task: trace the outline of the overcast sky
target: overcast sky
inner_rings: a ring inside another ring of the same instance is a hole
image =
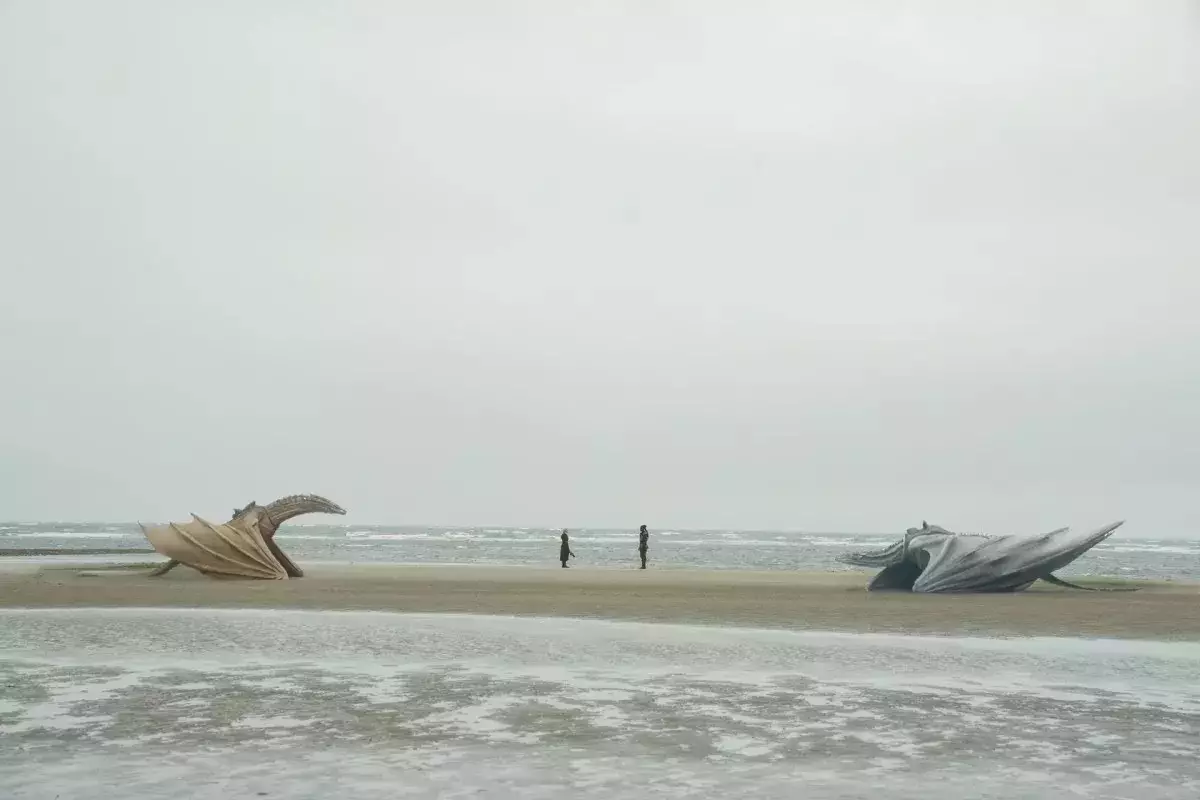
[[[1200,535],[1200,12],[1186,2],[596,2],[60,2],[0,0],[0,519],[159,520],[225,514],[232,506],[294,492],[320,492],[349,508],[352,522],[897,531],[925,519],[956,529],[1024,532],[1129,519],[1124,536]]]

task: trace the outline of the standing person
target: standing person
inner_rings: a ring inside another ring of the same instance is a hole
[[[561,536],[560,555],[560,559],[562,568],[568,568],[567,562],[568,558],[574,558],[575,554],[570,550],[568,533],[567,529],[563,529]]]
[[[640,526],[638,550],[641,562],[640,569],[646,569],[649,534],[647,526],[643,524]]]

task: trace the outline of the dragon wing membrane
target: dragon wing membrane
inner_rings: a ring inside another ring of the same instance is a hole
[[[216,525],[193,515],[193,521],[181,524],[175,523],[143,529],[145,536],[156,551],[170,559],[176,560],[212,577],[226,577],[272,579],[287,579],[288,572],[272,553],[259,529],[257,517],[239,519],[230,523]]]
[[[928,561],[911,587],[913,592],[1000,592],[1021,590],[1037,580],[1069,564],[1090,549],[1109,537],[1124,521],[1119,521],[1084,534],[1072,534],[1067,527],[1032,537],[1009,536],[993,538],[957,537],[943,538],[926,546],[919,541],[910,542],[910,550],[920,550],[926,554]]]
[[[151,572],[152,576],[161,576],[182,563],[214,578],[286,579],[304,574],[273,541],[280,525],[299,515],[313,513],[346,514],[342,507],[319,495],[306,494],[286,496],[264,507],[254,502],[235,510],[229,522],[217,525],[192,514],[192,522],[149,527],[142,525],[143,533],[156,551],[169,559],[165,564]]]

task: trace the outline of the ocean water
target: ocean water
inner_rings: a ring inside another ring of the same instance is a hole
[[[113,609],[0,610],[0,796],[14,800],[121,798],[546,798],[803,798],[961,800],[973,798],[1193,800],[1200,792],[1200,644],[1058,639],[980,639],[813,633],[573,620],[351,612]]]
[[[287,524],[277,536],[282,547],[298,561],[470,564],[557,566],[559,529],[303,525]],[[904,531],[888,534],[807,533],[778,531],[688,530],[652,530],[650,560],[656,568],[827,570],[846,569],[834,559],[841,553],[885,546],[901,538]],[[1153,579],[1200,580],[1200,540],[1123,538],[1120,532],[1060,573],[1066,575],[1109,575]],[[0,550],[29,549],[117,550],[149,547],[136,524],[0,523]],[[572,529],[571,540],[577,566],[621,567],[636,561],[636,530]]]

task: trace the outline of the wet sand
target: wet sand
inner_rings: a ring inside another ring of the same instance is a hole
[[[182,566],[160,579],[137,572],[54,565],[0,570],[0,607],[216,607],[363,610],[578,617],[792,629],[985,635],[1048,635],[1200,641],[1200,584],[1144,583],[1137,593],[1078,592],[1042,585],[1015,595],[916,595],[905,593],[866,593],[867,572],[814,573],[665,570],[542,569],[538,568],[374,565],[308,566],[306,578],[286,581],[224,581],[208,579]]]

